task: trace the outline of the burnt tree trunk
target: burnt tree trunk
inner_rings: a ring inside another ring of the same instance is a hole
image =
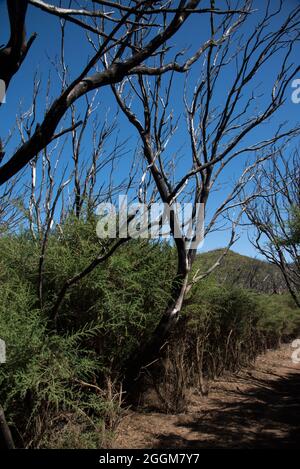
[[[143,369],[148,366],[160,356],[161,349],[165,343],[174,327],[178,321],[188,284],[188,276],[190,268],[190,263],[183,243],[181,248],[178,253],[178,263],[177,274],[173,281],[171,299],[152,335],[149,341],[145,344],[141,344],[140,348],[127,361],[125,365],[125,369],[123,385],[123,389],[126,394],[126,400],[132,403],[136,401],[139,391],[139,384]]]

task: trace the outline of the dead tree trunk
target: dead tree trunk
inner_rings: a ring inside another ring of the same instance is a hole
[[[162,348],[174,327],[178,321],[187,289],[188,283],[188,275],[190,268],[190,263],[186,252],[184,248],[184,242],[178,252],[178,265],[177,274],[173,281],[172,292],[171,299],[166,309],[154,331],[150,339],[146,344],[142,344],[140,348],[127,361],[125,365],[125,371],[124,375],[123,388],[126,394],[126,401],[135,402],[139,392],[139,388],[138,384],[143,373],[143,370],[156,360],[160,356]]]

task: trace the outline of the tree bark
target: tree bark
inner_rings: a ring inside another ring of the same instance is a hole
[[[123,385],[123,389],[126,394],[125,400],[134,403],[139,393],[139,384],[143,369],[148,366],[160,356],[161,349],[165,343],[174,327],[178,321],[187,289],[188,283],[189,264],[187,254],[183,249],[178,254],[178,267],[177,274],[173,282],[171,299],[167,307],[153,333],[150,339],[146,344],[142,344],[137,352],[126,361]]]
[[[7,7],[10,25],[10,39],[6,46],[0,49],[0,79],[3,80],[7,88],[12,78],[19,69],[29,50],[36,36],[34,33],[27,42],[26,40],[25,25],[25,20],[28,4],[28,0],[7,0]]]

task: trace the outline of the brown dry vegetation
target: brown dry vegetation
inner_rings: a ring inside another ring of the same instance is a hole
[[[291,357],[292,349],[290,345],[285,345],[278,350],[270,351],[260,356],[252,367],[248,367],[235,374],[227,374],[210,383],[210,391],[207,397],[199,396],[196,391],[190,392],[188,409],[186,413],[177,415],[167,415],[162,413],[129,411],[120,425],[115,447],[124,448],[212,448],[220,447],[233,448],[296,448],[300,441],[300,398],[299,394],[300,382],[300,364],[293,364]]]

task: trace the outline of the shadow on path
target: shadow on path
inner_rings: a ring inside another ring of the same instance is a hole
[[[217,397],[214,401],[217,408],[204,412],[199,412],[199,415],[184,423],[178,423],[177,427],[188,431],[188,438],[175,434],[161,435],[157,436],[158,443],[155,447],[174,448],[234,448],[299,448],[300,442],[300,372],[294,372],[274,381],[261,380],[261,385],[250,387],[244,392],[226,390],[231,402],[223,401]]]

